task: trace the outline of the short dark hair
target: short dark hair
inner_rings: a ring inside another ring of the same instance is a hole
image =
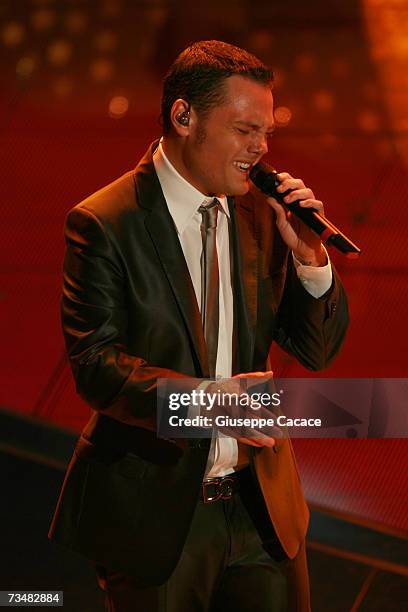
[[[161,107],[161,120],[164,134],[168,133],[171,127],[170,112],[174,101],[179,98],[194,106],[195,110],[203,117],[215,106],[222,103],[225,98],[225,80],[230,76],[239,75],[249,78],[271,88],[273,77],[272,70],[264,64],[254,55],[236,46],[216,40],[196,42],[181,52],[170,68],[164,80]]]

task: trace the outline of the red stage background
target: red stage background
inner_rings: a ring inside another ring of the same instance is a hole
[[[0,405],[15,411],[35,415],[78,431],[89,416],[89,410],[76,396],[64,358],[59,313],[64,216],[74,204],[135,165],[149,143],[161,133],[158,123],[161,79],[172,58],[190,41],[217,37],[253,51],[275,68],[275,115],[278,126],[268,157],[276,167],[302,177],[325,203],[328,216],[364,250],[360,260],[351,262],[332,254],[350,297],[351,327],[341,355],[324,376],[345,377],[406,377],[408,251],[406,241],[408,182],[408,87],[407,6],[378,0],[318,2],[312,7],[289,0],[282,6],[238,0],[208,2],[193,9],[190,3],[159,0],[154,2],[108,1],[94,2],[2,2],[0,15],[1,91],[0,279],[2,360]],[[406,473],[407,445],[405,440],[331,440],[327,441],[294,441],[309,501],[400,532],[408,528],[404,499],[408,498]],[[293,376],[311,375],[278,350],[273,352],[273,368],[278,375]]]

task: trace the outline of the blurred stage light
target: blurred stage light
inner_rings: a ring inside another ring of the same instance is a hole
[[[66,64],[69,60],[71,56],[72,50],[72,46],[67,42],[63,40],[57,40],[49,45],[47,52],[47,57],[50,63],[59,66]]]
[[[357,116],[357,122],[360,129],[367,132],[375,132],[379,130],[380,124],[380,120],[379,116],[376,112],[367,109],[360,112]]]
[[[44,31],[50,29],[54,24],[56,20],[56,16],[54,11],[45,9],[40,10],[36,11],[32,14],[31,19],[31,23],[33,28],[38,31]]]
[[[104,0],[103,4],[102,2],[101,13],[102,15],[108,17],[115,17],[119,15],[121,11],[121,6],[119,1],[117,0]]]
[[[117,43],[117,35],[113,32],[109,30],[104,30],[95,35],[95,47],[100,51],[112,51],[116,47]]]
[[[114,71],[114,65],[112,61],[104,58],[93,61],[90,67],[90,74],[94,81],[99,82],[103,82],[107,81],[113,77]]]
[[[17,76],[23,79],[30,77],[34,71],[36,67],[37,63],[35,58],[31,56],[24,56],[17,61],[16,68],[16,72]]]
[[[156,28],[159,28],[164,25],[169,11],[167,7],[161,6],[156,6],[152,3],[148,8],[145,15],[150,25],[152,25]]]
[[[405,130],[408,122],[408,4],[406,0],[363,0],[362,4],[370,52],[378,76],[379,90],[387,112],[392,134],[392,141],[403,160],[408,164],[408,136]],[[361,128],[373,131],[375,120],[366,117]]]
[[[74,85],[73,80],[67,77],[62,77],[55,80],[52,87],[54,94],[58,97],[62,98],[68,96],[72,92]]]
[[[323,89],[318,91],[314,94],[312,98],[314,107],[320,112],[328,112],[332,110],[335,102],[333,94],[329,91]]]
[[[276,108],[274,112],[274,116],[277,126],[282,127],[287,126],[290,121],[292,117],[292,113],[290,109],[289,108],[284,106],[281,106]]]
[[[298,71],[304,73],[309,73],[313,71],[316,67],[316,58],[311,53],[305,52],[296,56],[295,61],[295,66]]]
[[[350,63],[346,60],[342,58],[336,58],[332,63],[332,73],[334,77],[340,78],[344,78],[348,76],[350,72]]]
[[[6,46],[13,47],[18,46],[23,40],[25,35],[25,31],[23,25],[18,22],[14,21],[15,22],[10,22],[3,27],[1,34],[2,41]]]
[[[273,36],[268,29],[260,29],[251,33],[249,40],[249,45],[254,52],[260,54],[267,55],[271,48],[273,44]]]
[[[109,114],[111,118],[121,118],[128,112],[129,102],[127,98],[123,96],[115,96],[110,100],[109,107]]]
[[[84,31],[87,23],[87,16],[81,11],[75,10],[77,11],[72,11],[67,14],[64,20],[66,28],[70,32],[76,34]]]

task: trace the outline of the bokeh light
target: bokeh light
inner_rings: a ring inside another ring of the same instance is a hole
[[[267,56],[270,51],[273,44],[273,37],[269,29],[259,29],[250,34],[249,44],[254,53],[258,53],[261,55]]]
[[[277,125],[277,126],[282,127],[287,126],[290,121],[292,117],[292,113],[290,109],[289,108],[284,106],[280,106],[275,109],[274,114],[274,118]]]
[[[6,46],[12,47],[17,46],[21,43],[25,35],[25,31],[23,25],[18,22],[14,21],[6,24],[1,33],[1,37],[3,42]]]
[[[90,74],[94,81],[99,82],[103,82],[107,81],[112,78],[114,71],[114,65],[112,61],[104,58],[99,59],[94,61],[90,66]]]
[[[56,16],[54,11],[47,9],[42,9],[34,12],[31,17],[31,23],[33,28],[38,31],[45,31],[50,29],[54,24],[56,20]]]
[[[24,56],[17,61],[16,68],[16,73],[19,78],[25,79],[30,77],[36,68],[37,62],[35,58],[31,56]]]
[[[47,50],[47,55],[49,62],[57,66],[65,65],[69,60],[71,56],[72,52],[72,48],[71,44],[64,40],[57,40],[50,44]]]
[[[121,118],[127,113],[129,106],[129,100],[124,96],[115,96],[110,100],[109,107],[109,114],[111,118]]]
[[[57,97],[62,98],[67,97],[72,92],[74,87],[74,83],[72,79],[68,77],[63,76],[55,80],[52,87],[54,93]]]
[[[374,132],[379,130],[380,124],[380,119],[378,114],[371,110],[367,109],[360,112],[357,117],[357,123],[360,129],[367,132]]]
[[[109,17],[115,17],[119,15],[121,11],[121,6],[119,1],[117,0],[104,0],[102,4],[101,10],[101,14],[104,16]]]
[[[95,36],[95,47],[100,51],[112,51],[116,47],[117,43],[117,35],[109,30],[103,30]]]
[[[331,67],[333,76],[337,78],[343,78],[347,77],[350,73],[350,63],[346,59],[342,58],[337,58],[333,60]]]
[[[75,10],[68,13],[65,18],[65,25],[67,30],[72,33],[75,34],[83,32],[85,30],[87,22],[87,17],[83,11]]]
[[[304,73],[309,73],[313,71],[316,67],[317,62],[315,57],[312,53],[305,52],[296,56],[295,61],[295,67],[299,72]]]
[[[335,102],[333,94],[329,90],[322,89],[315,92],[312,98],[313,104],[316,109],[320,112],[328,112],[332,110]]]

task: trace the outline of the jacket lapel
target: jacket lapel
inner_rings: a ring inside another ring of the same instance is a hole
[[[146,210],[145,227],[151,238],[178,305],[198,361],[201,366],[201,377],[207,377],[209,373],[207,353],[200,314],[194,289],[174,223],[166,204],[153,164],[152,155],[158,143],[156,142],[151,147],[137,167],[135,176],[138,204]]]
[[[201,375],[207,378],[209,374],[208,361],[200,314],[193,285],[172,218],[168,210],[153,164],[152,155],[158,144],[156,140],[137,167],[135,174],[138,205],[146,210],[145,225],[153,243],[178,305],[197,358],[201,368]],[[233,374],[239,372],[248,372],[252,370],[257,312],[258,278],[258,252],[254,226],[254,206],[252,196],[234,199],[228,198],[231,220],[231,248],[233,267],[234,315],[234,353]]]

